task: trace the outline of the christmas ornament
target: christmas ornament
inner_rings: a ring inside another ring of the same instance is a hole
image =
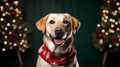
[[[113,37],[111,40],[111,44],[115,43],[115,39]]]
[[[23,18],[25,16],[22,14],[18,14],[20,15],[18,16]]]
[[[115,4],[114,0],[109,0],[111,5],[115,5]]]
[[[15,16],[16,14],[16,13],[13,9],[11,12],[11,15]]]
[[[9,40],[13,40],[14,39],[12,35],[9,35],[8,39],[9,37]]]
[[[98,39],[103,38],[103,34],[101,33],[97,33],[97,37]]]

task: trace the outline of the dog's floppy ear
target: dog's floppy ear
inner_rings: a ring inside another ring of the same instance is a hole
[[[79,20],[72,16],[72,27],[74,34],[75,34],[78,29],[79,29],[81,24]]]
[[[41,31],[43,32],[41,33],[44,33],[46,29],[46,23],[49,15],[46,16],[42,18],[36,22],[36,27]]]

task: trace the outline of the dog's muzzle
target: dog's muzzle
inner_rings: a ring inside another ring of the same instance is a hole
[[[58,26],[55,30],[55,36],[59,39],[61,39],[64,35],[65,33],[63,29],[59,27]]]
[[[58,46],[62,44],[64,44],[65,41],[68,36],[67,32],[66,34],[64,30],[65,29],[63,29],[59,27],[58,26],[55,30],[55,36],[54,38],[51,34],[50,37],[51,37],[53,42],[54,42],[54,44]]]

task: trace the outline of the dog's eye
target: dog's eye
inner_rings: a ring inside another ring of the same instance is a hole
[[[50,24],[54,24],[56,22],[52,20],[49,21]]]
[[[64,24],[68,24],[68,21],[66,20],[63,21]]]

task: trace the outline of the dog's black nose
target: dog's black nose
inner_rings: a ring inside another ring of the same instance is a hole
[[[61,27],[57,27],[55,30],[55,33],[57,37],[63,37],[64,33],[64,31]]]

